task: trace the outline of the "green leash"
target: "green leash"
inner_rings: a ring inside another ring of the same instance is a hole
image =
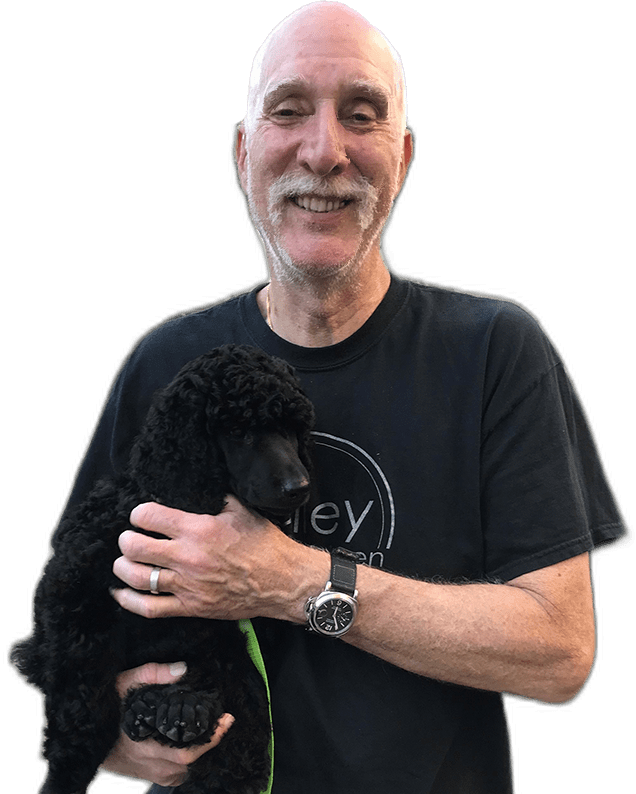
[[[265,666],[256,634],[250,619],[239,619],[238,624],[240,629],[244,634],[246,638],[248,652],[255,666],[261,675],[264,681],[267,693],[270,725],[272,725],[271,698]],[[270,773],[268,786],[261,794],[270,794],[273,786],[274,756],[274,743],[273,726],[270,733],[269,751],[270,761]]]

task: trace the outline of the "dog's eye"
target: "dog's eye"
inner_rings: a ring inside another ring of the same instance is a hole
[[[288,442],[297,450],[299,446],[298,435],[292,430],[288,429],[280,432]]]

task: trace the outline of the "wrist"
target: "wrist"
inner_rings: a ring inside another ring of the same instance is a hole
[[[303,545],[287,537],[289,543],[285,553],[275,572],[276,591],[270,602],[262,613],[262,617],[268,617],[302,625],[306,624],[305,605],[308,599],[321,591],[329,574],[330,556],[327,551]]]
[[[330,575],[321,592],[309,598],[304,606],[308,630],[330,637],[342,637],[353,627],[358,611],[358,607],[356,583],[359,558],[357,554],[339,546],[330,552]]]

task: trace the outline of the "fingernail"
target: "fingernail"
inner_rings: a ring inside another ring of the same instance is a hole
[[[169,668],[172,676],[177,677],[183,675],[187,670],[187,666],[185,662],[178,662],[176,663],[172,663]]]
[[[223,730],[228,731],[235,721],[235,717],[228,712],[220,717],[219,721],[219,725]]]

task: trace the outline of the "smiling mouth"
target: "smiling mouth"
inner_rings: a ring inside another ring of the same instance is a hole
[[[316,213],[324,213],[339,210],[351,203],[352,199],[328,199],[311,196],[290,196],[289,200],[297,206],[302,209]]]

